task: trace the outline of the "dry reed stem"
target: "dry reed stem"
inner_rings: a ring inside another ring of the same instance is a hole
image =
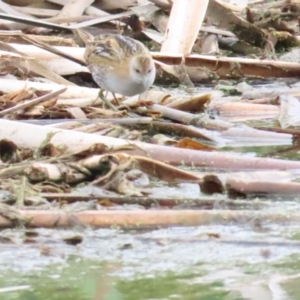
[[[175,226],[195,226],[217,224],[227,225],[238,224],[256,224],[257,222],[271,224],[271,223],[280,224],[300,223],[300,213],[285,213],[257,211],[241,211],[222,210],[210,211],[188,210],[161,210],[117,211],[95,211],[73,212],[75,213],[60,211],[42,211],[19,210],[20,214],[23,218],[30,218],[30,222],[25,226],[36,227],[45,227],[49,228],[60,227],[71,227],[79,224],[97,227],[106,227],[117,226],[131,228],[135,228]],[[13,222],[0,215],[0,227],[4,228],[13,226]]]
[[[56,97],[67,90],[67,88],[63,88],[58,90],[32,100],[25,103],[22,103],[13,107],[3,110],[0,112],[0,116],[4,116],[10,113],[12,113],[22,109],[25,109],[32,106],[39,104],[43,102],[48,101]]]

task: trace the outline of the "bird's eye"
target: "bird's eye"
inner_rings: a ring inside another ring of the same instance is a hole
[[[135,69],[136,72],[139,73],[140,73],[139,69]]]
[[[151,69],[149,69],[148,72],[149,74],[151,71]]]

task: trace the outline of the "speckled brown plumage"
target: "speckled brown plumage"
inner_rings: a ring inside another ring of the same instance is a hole
[[[90,38],[86,43],[86,49],[84,55],[85,60],[92,75],[97,84],[103,89],[114,93],[118,93],[127,96],[131,96],[142,93],[150,88],[154,81],[156,69],[149,51],[142,43],[131,38],[120,35],[112,34],[103,34],[92,39]]]

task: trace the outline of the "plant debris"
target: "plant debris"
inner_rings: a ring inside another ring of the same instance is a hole
[[[135,227],[151,227],[177,225],[195,225],[230,222],[242,223],[256,216],[269,222],[299,222],[300,216],[295,212],[287,216],[274,211],[263,200],[252,204],[252,197],[297,196],[300,190],[299,176],[300,162],[296,159],[285,159],[285,154],[297,152],[297,139],[299,135],[300,87],[293,79],[300,77],[300,65],[291,58],[299,51],[297,4],[284,2],[249,2],[247,7],[240,7],[217,0],[206,1],[182,8],[171,1],[146,1],[138,6],[129,1],[123,3],[83,1],[57,1],[52,10],[43,0],[37,8],[29,5],[16,6],[14,1],[1,4],[0,25],[0,170],[3,212],[0,221],[2,228],[19,224],[36,227],[48,227],[81,225]],[[94,36],[102,33],[118,33],[140,40],[150,49],[157,68],[155,85],[146,94],[126,98],[108,93],[106,103],[98,96],[99,88],[93,80],[84,59],[85,36]],[[248,148],[274,147],[263,155],[257,150],[246,153]],[[82,242],[79,236],[64,239],[66,243],[76,244]],[[197,10],[203,12],[200,17],[189,18]],[[105,104],[112,102],[115,111]],[[199,83],[204,84],[204,88],[194,87]],[[183,89],[178,89],[178,83],[185,85]],[[161,189],[171,194],[161,194]]]

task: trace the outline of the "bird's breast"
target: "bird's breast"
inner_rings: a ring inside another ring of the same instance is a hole
[[[144,92],[150,87],[146,87],[144,83],[138,83],[133,80],[128,76],[129,77],[117,77],[113,75],[115,74],[107,74],[106,79],[105,86],[106,84],[106,89],[114,93],[117,93],[126,96],[133,96]]]
[[[132,96],[143,93],[145,91],[150,87],[142,82],[140,83],[136,82],[131,78],[129,72],[127,77],[123,74],[119,74],[115,72],[107,70],[104,71],[103,69],[95,67],[92,72],[92,76],[95,81],[101,88],[114,93],[120,94],[126,96]]]

